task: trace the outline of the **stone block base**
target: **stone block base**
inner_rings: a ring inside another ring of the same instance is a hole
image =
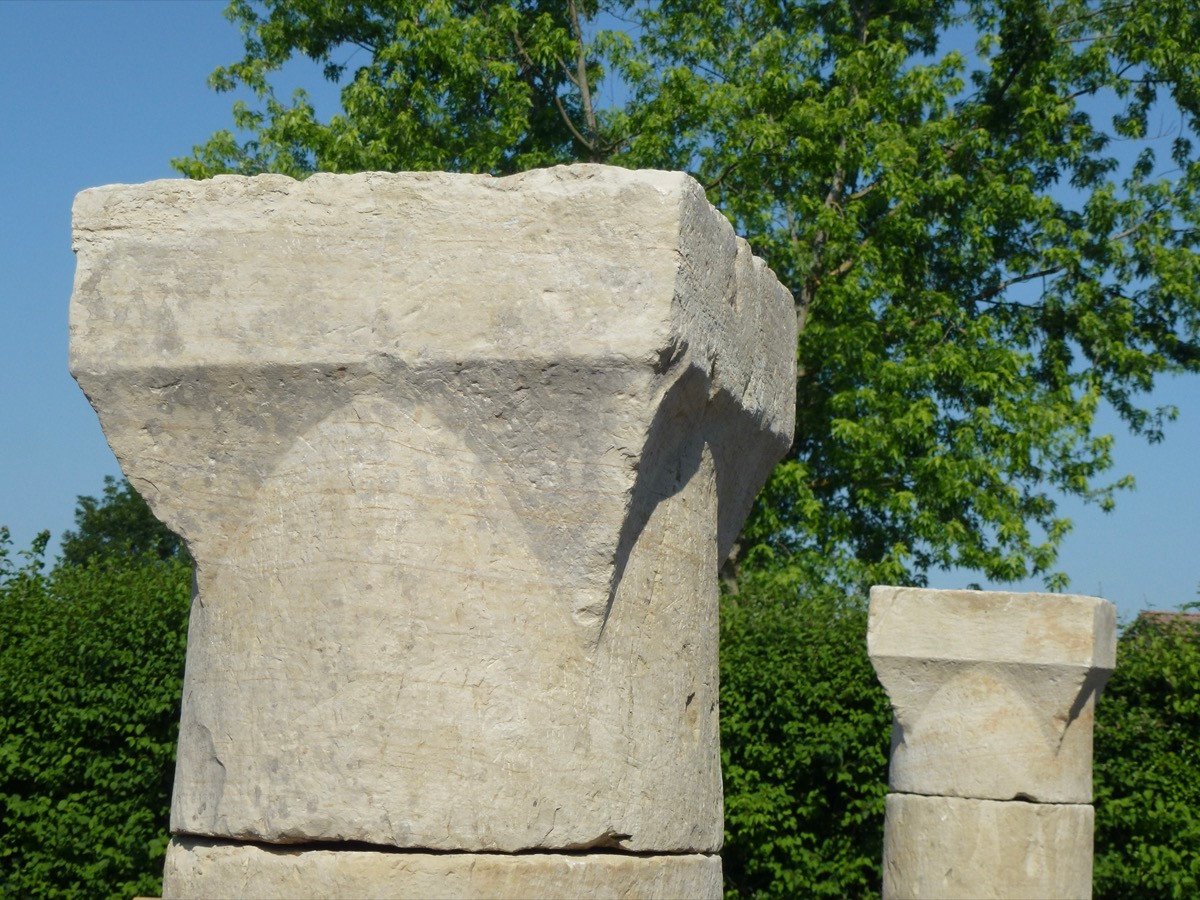
[[[949,898],[1087,898],[1091,897],[1094,813],[1091,805],[1030,803],[900,794],[888,794],[885,826],[883,895],[887,900]]]
[[[413,851],[290,849],[285,845],[273,846],[224,843],[192,838],[173,839],[167,851],[163,889],[163,898],[385,898],[578,898],[721,898],[723,877],[718,855],[625,855],[618,853],[553,854],[426,853]]]

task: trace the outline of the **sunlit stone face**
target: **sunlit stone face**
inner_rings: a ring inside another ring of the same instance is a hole
[[[437,851],[591,850],[714,854],[722,833],[717,710],[717,570],[770,468],[791,444],[796,322],[790,297],[686,176],[581,165],[501,179],[435,174],[234,178],[103,188],[80,195],[74,212],[79,269],[72,304],[72,370],[94,404],[123,468],[160,517],[184,537],[199,566],[192,613],[172,825],[176,833],[235,843],[344,842]],[[179,873],[200,857],[178,842],[172,849]]]

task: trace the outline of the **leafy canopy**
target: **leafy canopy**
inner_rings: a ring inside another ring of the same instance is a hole
[[[0,897],[104,897],[159,896],[168,831],[168,814],[178,726],[191,577],[190,567],[183,558],[160,559],[154,554],[131,555],[106,546],[106,555],[92,556],[85,565],[60,563],[47,573],[43,557],[48,532],[13,560],[7,529],[0,527],[0,710]]]
[[[890,705],[874,674],[865,645],[867,610],[831,589],[793,597],[776,585],[748,573],[737,596],[723,596],[721,609],[720,714],[725,830],[722,860],[728,897],[867,897],[878,896],[891,721]]]
[[[181,539],[162,525],[155,517],[144,500],[125,479],[118,480],[106,475],[101,498],[86,495],[78,497],[75,513],[76,530],[64,532],[61,550],[61,562],[66,565],[82,565],[96,557],[110,558],[123,556],[137,558],[146,555],[160,560],[177,559],[190,563],[190,557]]]
[[[1093,429],[1098,405],[1110,403],[1134,432],[1156,441],[1174,411],[1142,405],[1157,376],[1200,368],[1200,170],[1192,143],[1200,107],[1200,9],[1190,0],[992,0],[966,3],[737,0],[412,2],[408,0],[232,0],[226,13],[245,34],[245,56],[213,73],[214,88],[249,90],[253,100],[234,105],[235,131],[222,131],[175,164],[184,174],[438,169],[497,173],[574,160],[689,170],[792,290],[804,329],[799,342],[798,421],[792,454],[776,471],[743,536],[740,559],[753,567],[784,568],[803,583],[921,582],[930,568],[961,565],[1000,581],[1041,574],[1056,588],[1066,581],[1053,571],[1057,546],[1069,527],[1054,501],[1060,491],[1109,506],[1125,479],[1107,483],[1112,438]],[[292,58],[312,59],[341,89],[341,112],[321,122],[303,90],[286,100],[275,95],[271,78]]]
[[[1149,896],[1182,898],[1200,896],[1200,727],[1200,615],[1168,617],[1142,616],[1124,631],[1118,646],[1118,665],[1096,709],[1095,758],[1096,843],[1095,896],[1102,898]]]

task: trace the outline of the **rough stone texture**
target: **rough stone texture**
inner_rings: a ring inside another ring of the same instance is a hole
[[[760,485],[792,439],[795,323],[791,298],[686,175],[578,165],[501,179],[441,174],[220,178],[101,188],[80,193],[74,211],[77,275],[71,309],[71,369],[91,400],[124,471],[161,519],[184,537],[199,567],[190,627],[172,831],[272,842],[327,840],[468,851],[610,847],[638,851],[716,851],[723,822],[717,732],[717,571]]]
[[[1046,804],[893,794],[887,797],[885,833],[883,896],[889,900],[952,898],[1015,898],[1049,900],[1056,898],[1086,898],[1091,897],[1093,812],[1091,805]]]
[[[1083,596],[875,587],[871,593],[868,646],[873,665],[890,698],[895,713],[889,785],[895,791],[918,794],[1067,803],[1091,802],[1093,706],[1115,663],[1115,609],[1108,601]]]
[[[513,855],[366,851],[274,848],[185,840],[172,842],[168,848],[163,890],[164,898],[202,897],[211,900],[254,900],[272,898],[291,900],[302,897],[433,900],[437,898],[479,898],[483,900],[526,900],[530,898],[693,898],[701,900],[723,896],[720,857],[708,855],[637,856],[613,853],[570,855],[543,853]]]

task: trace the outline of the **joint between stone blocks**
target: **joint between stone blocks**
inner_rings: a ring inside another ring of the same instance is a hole
[[[414,850],[297,848],[178,837],[168,846],[163,889],[165,898],[199,896],[214,900],[250,898],[287,900],[302,896],[427,900],[431,898],[477,898],[481,900],[524,900],[531,897],[674,897],[718,898],[722,891],[720,858],[712,854],[536,853],[514,854],[435,852]]]

